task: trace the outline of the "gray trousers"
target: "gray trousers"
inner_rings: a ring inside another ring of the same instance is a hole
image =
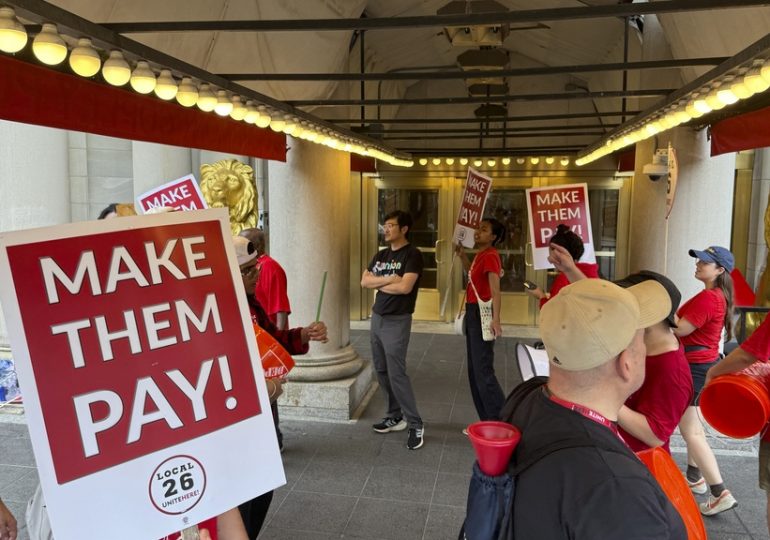
[[[379,384],[386,395],[388,400],[388,407],[387,416],[392,418],[405,416],[410,427],[422,427],[422,421],[417,409],[415,398],[411,383],[406,371],[406,354],[410,338],[412,314],[381,316],[373,312],[371,322],[370,338],[373,356],[373,361]]]

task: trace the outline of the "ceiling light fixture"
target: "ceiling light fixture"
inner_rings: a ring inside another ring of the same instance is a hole
[[[11,7],[0,7],[0,50],[4,52],[12,54],[17,52],[24,48],[28,40],[28,36],[24,27],[15,16],[15,12]]]
[[[180,83],[175,97],[177,102],[184,107],[192,107],[198,102],[198,90],[190,77],[183,77],[181,83]]]
[[[131,75],[130,82],[131,87],[137,92],[141,94],[150,94],[155,88],[157,83],[154,72],[151,69],[147,61],[140,60]]]
[[[90,38],[80,38],[77,45],[72,51],[69,58],[69,64],[73,71],[77,74],[84,77],[91,77],[97,74],[101,67],[101,59],[99,54],[93,46]]]
[[[51,23],[43,23],[41,32],[33,39],[32,49],[35,57],[43,63],[52,66],[57,65],[64,61],[67,55],[67,47],[63,39],[59,34],[55,25]]]
[[[169,69],[162,69],[158,77],[154,91],[157,96],[162,100],[169,101],[175,98],[178,92],[178,86]]]
[[[114,86],[123,86],[131,79],[131,70],[121,51],[113,50],[110,53],[102,68],[102,75],[106,82]]]
[[[217,104],[217,96],[213,92],[210,85],[204,82],[200,87],[196,104],[201,111],[208,112],[212,112]]]

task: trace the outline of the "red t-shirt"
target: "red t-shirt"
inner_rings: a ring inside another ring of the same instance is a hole
[[[551,298],[557,294],[563,288],[571,284],[567,277],[563,273],[559,273],[553,281],[550,291],[550,298],[544,298],[540,299],[540,308]],[[598,265],[595,263],[585,263],[577,262],[576,265],[587,278],[599,278],[598,269]]]
[[[500,258],[496,249],[491,246],[476,254],[470,270],[469,281],[466,291],[468,303],[477,303],[477,299],[470,281],[470,279],[481,297],[482,301],[488,301],[492,296],[487,273],[493,273],[498,275],[502,275],[502,267]]]
[[[652,431],[656,437],[664,442],[662,448],[669,452],[669,440],[680,421],[693,396],[693,387],[691,374],[682,345],[678,350],[646,357],[646,371],[644,384],[624,402],[627,407],[645,416]],[[628,446],[635,452],[649,448],[646,444],[620,428],[621,433]]]
[[[746,352],[757,358],[759,361],[766,362],[770,359],[770,316],[767,316],[758,328],[753,332],[749,338],[739,346]]]
[[[256,266],[259,270],[259,277],[255,287],[254,295],[265,310],[273,323],[276,324],[276,314],[279,312],[291,313],[287,292],[287,281],[285,272],[279,264],[273,259],[266,254],[257,258],[256,262]]]
[[[198,524],[199,529],[207,529],[211,536],[212,540],[217,540],[217,518],[213,517]],[[177,540],[181,539],[181,533],[174,533],[163,538],[160,540]]]
[[[692,364],[714,362],[719,356],[719,345],[721,341],[726,309],[726,300],[720,288],[705,289],[696,295],[679,308],[677,315],[680,319],[685,319],[697,328],[692,333],[679,339],[683,346],[706,346],[706,349],[685,353],[688,361]]]

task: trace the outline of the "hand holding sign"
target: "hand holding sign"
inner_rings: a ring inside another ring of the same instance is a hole
[[[319,341],[325,343],[328,341],[327,336],[327,328],[324,322],[320,321],[317,321],[302,329],[302,335],[303,341]]]

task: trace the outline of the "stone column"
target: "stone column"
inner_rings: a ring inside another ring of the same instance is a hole
[[[193,170],[191,152],[190,148],[185,148],[138,141],[132,141],[133,180],[134,197],[168,182],[192,173],[199,180],[199,171]]]
[[[685,301],[702,289],[702,284],[694,278],[695,260],[688,255],[689,248],[702,249],[710,245],[731,246],[732,207],[735,167],[735,154],[728,154],[712,157],[705,130],[697,131],[687,127],[680,127],[637,144],[635,170],[633,179],[629,243],[629,266],[631,273],[645,268],[665,274],[677,284]],[[670,140],[676,151],[679,164],[679,176],[674,204],[669,219],[665,219],[667,185],[664,177],[655,183],[642,173],[643,165],[651,163],[655,147],[666,147]]]
[[[295,358],[297,365],[289,376],[290,381],[281,399],[282,415],[344,420],[352,417],[368,395],[373,383],[373,371],[370,363],[364,363],[349,344],[349,254],[350,248],[349,217],[349,156],[345,153],[296,139],[291,141],[286,163],[269,161],[269,191],[271,254],[286,270],[291,308],[290,325],[294,327],[307,325],[314,320],[324,271],[328,272],[321,317],[329,329],[329,343],[311,343],[310,353]]]
[[[4,210],[0,214],[0,233],[17,230],[69,223],[71,218],[68,144],[67,131],[4,121],[0,121],[0,138],[3,142],[0,146],[0,189]],[[8,356],[10,352],[7,330],[0,310],[0,356]]]

